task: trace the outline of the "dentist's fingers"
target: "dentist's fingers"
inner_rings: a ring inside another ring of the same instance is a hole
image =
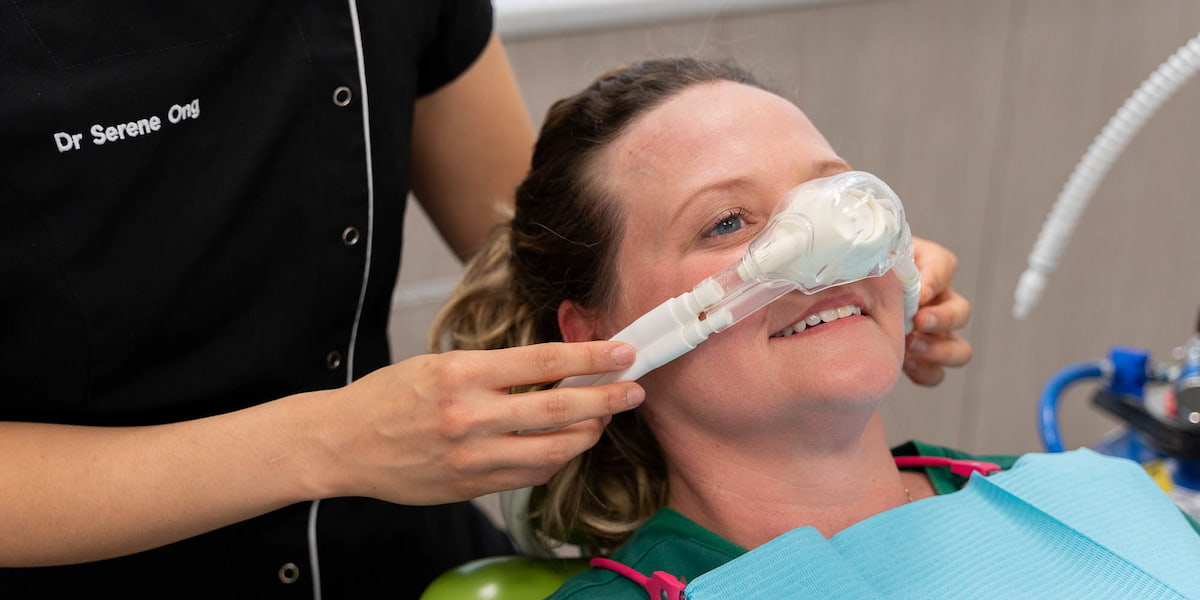
[[[969,320],[971,312],[970,302],[953,290],[949,290],[932,298],[930,302],[920,307],[914,316],[913,321],[915,330],[925,333],[947,333],[954,332],[964,327]]]
[[[957,258],[954,253],[937,243],[913,236],[914,261],[920,271],[921,279],[921,292],[919,304],[923,307],[936,297],[951,289],[953,276],[957,268]]]
[[[502,388],[554,382],[570,376],[604,373],[623,369],[632,364],[635,356],[634,349],[626,343],[603,341],[596,341],[569,343],[548,343],[486,351],[487,360],[483,360],[476,351],[460,352],[466,356],[460,367],[466,377],[477,376],[481,384]],[[497,363],[502,361],[502,368],[496,368]],[[453,352],[446,355],[460,354]]]
[[[557,430],[535,433],[512,433],[502,444],[492,448],[479,448],[488,456],[495,470],[511,469],[526,472],[519,476],[532,479],[516,482],[520,485],[537,485],[542,483],[571,460],[594,445],[601,438],[605,425],[601,419],[592,419]]]
[[[905,358],[903,368],[906,375],[916,384],[926,386],[935,386],[939,384],[944,380],[945,374],[945,368],[940,365],[922,362],[916,359],[909,358]]]
[[[917,384],[931,386],[939,384],[945,377],[945,366],[955,367],[968,363],[972,355],[972,345],[956,333],[948,333],[928,334],[915,332],[908,335],[904,365],[904,371]]]
[[[505,436],[488,439],[481,438],[459,445],[446,461],[456,473],[471,474],[461,480],[459,489],[462,496],[473,497],[487,493],[544,484],[568,462],[591,447],[599,440],[605,424],[597,418],[553,431],[523,434],[513,432]]]
[[[595,387],[559,388],[509,395],[497,409],[504,411],[493,420],[495,431],[522,431],[559,429],[584,421],[604,418],[639,406],[645,398],[645,391],[638,384],[631,382],[619,382]]]
[[[972,348],[968,341],[956,333],[945,333],[935,334],[913,333],[908,337],[907,342],[906,357],[930,363],[954,367],[962,366],[969,362],[972,355]]]

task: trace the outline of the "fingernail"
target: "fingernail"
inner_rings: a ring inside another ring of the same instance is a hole
[[[927,314],[921,319],[922,323],[921,328],[923,330],[931,330],[937,326],[937,319],[935,315],[931,314]]]
[[[645,398],[645,391],[639,386],[633,386],[627,389],[626,396],[627,407],[632,408],[641,404]]]
[[[912,359],[906,358],[904,361],[904,370],[908,372],[913,372],[917,369],[917,365],[916,361]]]
[[[914,337],[909,344],[909,350],[914,353],[919,354],[925,353],[928,349],[928,344],[922,337]]]
[[[627,366],[633,363],[635,355],[635,353],[632,347],[626,344],[622,344],[615,347],[609,353],[619,367]]]

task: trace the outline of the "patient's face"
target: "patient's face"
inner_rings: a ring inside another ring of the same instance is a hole
[[[620,206],[623,234],[617,253],[617,301],[599,320],[596,337],[609,337],[669,297],[676,296],[740,258],[753,237],[762,229],[780,198],[803,181],[849,170],[804,114],[789,101],[754,87],[728,82],[695,85],[634,121],[597,159],[593,172]],[[713,427],[743,427],[789,413],[803,416],[816,407],[864,407],[869,410],[895,385],[903,355],[904,328],[901,286],[893,274],[808,295],[795,291],[712,338],[696,349],[641,379],[648,392],[647,409],[654,418],[706,418]],[[850,306],[862,309],[863,315],[840,318],[785,337],[777,335],[807,316]]]

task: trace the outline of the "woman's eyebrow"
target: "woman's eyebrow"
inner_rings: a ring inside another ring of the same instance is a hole
[[[754,182],[750,178],[739,176],[727,178],[704,185],[689,195],[671,215],[668,223],[673,223],[678,220],[690,205],[697,199],[705,195],[717,192],[741,191],[754,186]],[[813,163],[808,170],[809,179],[816,179],[854,170],[845,160],[838,159],[824,159]]]
[[[667,224],[671,224],[679,220],[684,213],[697,199],[710,194],[719,192],[726,193],[736,190],[743,190],[753,186],[753,182],[748,178],[739,176],[716,181],[705,185],[689,195],[676,209],[671,215]]]

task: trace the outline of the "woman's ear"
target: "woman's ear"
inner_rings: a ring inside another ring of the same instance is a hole
[[[596,335],[596,320],[584,309],[578,306],[574,301],[565,300],[560,303],[557,313],[558,325],[564,341],[569,342],[576,342],[602,339]]]

